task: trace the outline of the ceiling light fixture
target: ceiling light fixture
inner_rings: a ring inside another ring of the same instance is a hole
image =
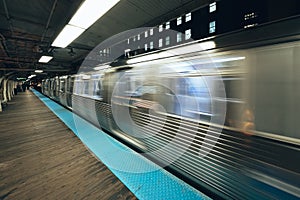
[[[83,3],[80,7],[76,12],[69,22],[60,33],[56,38],[52,44],[52,46],[64,48],[66,47],[73,41],[78,37],[101,17],[120,1],[120,0],[99,1],[91,0],[87,0],[83,2]]]
[[[42,56],[39,60],[40,63],[47,63],[54,57],[50,56]]]
[[[30,79],[34,77],[36,77],[35,73],[34,75],[32,75],[28,76],[28,79]]]
[[[66,47],[74,40],[86,30],[82,28],[70,25],[66,25],[63,30],[62,30],[58,36],[54,41],[52,44],[52,46],[54,46],[64,48]]]

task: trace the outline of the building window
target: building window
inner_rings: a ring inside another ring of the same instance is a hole
[[[163,25],[159,25],[159,32],[162,32],[163,30]]]
[[[150,29],[150,35],[153,35],[153,29],[154,28]]]
[[[216,2],[212,2],[214,3],[209,4],[209,12],[211,13],[215,11],[216,11]]]
[[[145,31],[145,38],[149,37],[148,36],[148,31]]]
[[[256,15],[253,11],[252,13],[249,13],[244,15],[244,19],[245,21],[251,19],[256,18],[257,17],[257,13]]]
[[[99,51],[100,56],[103,56],[102,51]]]
[[[165,26],[166,31],[168,29],[170,29],[170,22],[166,22],[166,28]]]
[[[191,13],[187,13],[185,16],[185,22],[191,21]]]
[[[210,22],[209,25],[209,33],[214,33],[216,30],[216,22],[214,21],[212,22]]]
[[[130,39],[129,40],[128,38],[127,43],[130,44]]]
[[[162,47],[163,45],[163,39],[159,39],[159,47]]]
[[[167,36],[165,40],[165,45],[169,45],[170,43],[170,36]]]
[[[136,36],[133,37],[133,42],[137,41],[136,40]]]
[[[180,32],[178,33],[177,34],[177,43],[181,42],[182,40],[182,33]]]
[[[149,50],[148,49],[148,45],[146,43],[144,46],[145,51]]]
[[[178,17],[177,20],[177,25],[183,24],[182,23],[182,17]]]
[[[189,29],[185,31],[185,40],[187,40],[191,38],[191,29]]]
[[[148,48],[153,49],[154,47],[153,41],[152,40],[150,43],[150,47]]]

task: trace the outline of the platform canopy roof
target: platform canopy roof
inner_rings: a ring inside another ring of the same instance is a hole
[[[102,17],[98,20],[81,35],[69,45],[65,48],[52,47],[51,45],[58,34],[69,21],[80,6],[85,1],[81,0],[30,0],[26,1],[14,0],[0,0],[0,75],[13,72],[18,76],[22,75],[26,76],[37,69],[41,69],[50,76],[56,74],[65,74],[76,71],[81,64],[86,55],[96,46],[107,38],[123,31],[139,27],[154,26],[174,18],[184,13],[189,12],[194,9],[208,4],[210,0],[121,0]],[[47,54],[52,54],[54,58],[49,63],[43,64],[38,62],[41,56]]]

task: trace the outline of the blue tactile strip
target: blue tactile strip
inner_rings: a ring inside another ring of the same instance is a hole
[[[134,194],[139,199],[162,199],[166,200],[168,199],[172,200],[193,199],[211,199],[209,198],[192,187],[142,156],[117,141],[83,119],[36,91],[32,90],[35,95],[51,110],[75,133],[94,155],[104,163]]]

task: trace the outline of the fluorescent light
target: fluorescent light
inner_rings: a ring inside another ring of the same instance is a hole
[[[228,58],[224,58],[216,59],[212,59],[212,61],[210,62],[216,63],[227,62],[232,61],[243,60],[247,57],[230,57]]]
[[[166,58],[174,55],[167,52],[162,52],[160,53],[156,53],[147,55],[134,58],[127,61],[127,64],[130,64],[142,62],[150,61],[158,59]]]
[[[103,66],[98,66],[93,68],[93,69],[98,71],[101,70],[107,69],[111,67],[110,65],[101,65]]]
[[[131,59],[127,61],[127,64],[131,64],[141,62],[150,61],[163,58],[166,58],[170,56],[174,56],[172,57],[178,56],[189,53],[191,53],[199,51],[203,51],[215,48],[216,47],[216,43],[213,41],[206,41],[208,42],[197,43],[190,45],[177,48],[168,50],[164,52],[152,54],[135,58]]]
[[[42,70],[35,70],[35,73],[42,73],[44,71]]]
[[[27,78],[30,79],[36,76],[37,75],[31,75]]]
[[[82,78],[83,80],[87,80],[91,78],[91,76],[89,75],[83,75]]]
[[[85,31],[85,29],[78,27],[70,25],[66,25],[64,28],[57,37],[52,44],[52,46],[54,46],[64,48],[67,46],[80,35]]]
[[[47,63],[54,57],[50,56],[42,56],[39,60],[39,62],[43,63]]]
[[[87,29],[115,5],[121,0],[107,0],[103,1],[97,0],[86,0],[80,7],[70,21],[69,24],[72,25],[85,29]]]
[[[93,24],[108,11],[121,0],[107,0],[103,1],[97,0],[87,0],[83,2],[83,3],[80,7],[76,12],[69,22],[60,33],[56,38],[52,44],[52,46],[64,48],[67,46],[78,37],[88,28]]]
[[[214,41],[209,41],[205,42],[199,43],[199,46],[203,49],[201,50],[205,50],[212,49],[216,47],[216,45]]]

